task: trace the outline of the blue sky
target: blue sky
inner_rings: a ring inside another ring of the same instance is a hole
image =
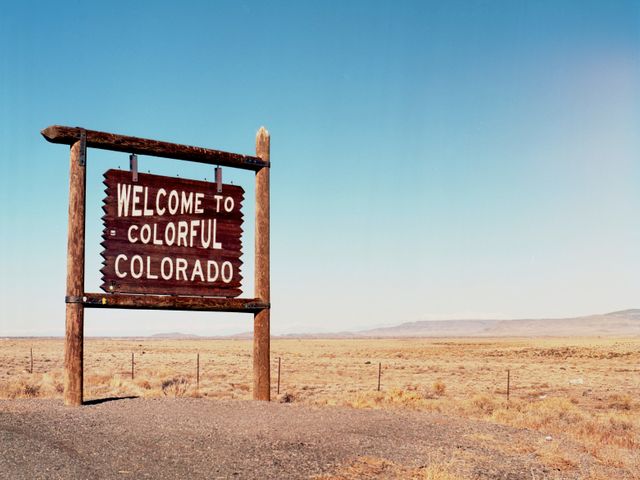
[[[264,124],[272,134],[272,332],[348,330],[425,319],[571,316],[640,306],[640,3],[620,1],[318,2],[228,2],[111,2],[102,5],[77,2],[14,2],[4,6],[0,22],[0,235],[0,335],[56,335],[63,334],[68,182],[68,147],[44,142],[38,131],[53,123],[253,154],[255,131]],[[252,326],[251,315],[88,310],[85,323],[86,335],[128,335],[178,331],[207,335],[249,331]],[[129,164],[126,154],[89,150],[88,159],[86,290],[99,291],[101,175],[107,169]],[[212,167],[141,156],[140,170],[210,180]],[[245,293],[253,290],[253,207],[246,201]],[[253,194],[253,174],[224,169],[224,178],[245,186],[249,201]]]

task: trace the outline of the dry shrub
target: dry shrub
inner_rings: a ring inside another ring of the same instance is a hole
[[[140,379],[135,382],[137,386],[144,389],[145,390],[149,390],[152,388],[151,384],[148,380],[144,379]]]
[[[409,391],[396,388],[386,391],[361,393],[345,400],[343,404],[356,408],[372,408],[376,409],[385,408],[407,408],[417,410],[440,411],[439,400],[431,400],[430,397],[423,395],[416,391]]]
[[[440,378],[433,383],[432,388],[433,391],[435,395],[440,396],[444,395],[446,390],[446,385]]]
[[[494,410],[490,419],[497,422],[523,428],[529,428],[544,432],[550,432],[560,434],[568,434],[583,441],[594,442],[600,445],[613,445],[628,449],[632,449],[638,447],[638,436],[640,432],[640,425],[636,419],[627,413],[617,413],[599,414],[582,410],[568,399],[562,398],[548,398],[543,400],[534,402],[516,401],[512,402],[509,409],[502,407]]]
[[[35,383],[22,380],[18,380],[20,381],[13,382],[9,384],[5,392],[7,397],[12,399],[19,398],[35,398],[39,396],[41,391],[41,386]]]
[[[566,398],[554,398],[545,399],[540,401],[522,401],[514,400],[510,402],[510,409],[501,409],[495,412],[494,419],[499,421],[504,420],[504,423],[523,423],[524,428],[532,428],[538,430],[548,430],[563,431],[568,427],[574,425],[583,424],[587,419],[584,411],[578,408]]]
[[[480,419],[521,428],[533,429],[545,434],[549,433],[567,435],[588,445],[602,447],[608,445],[632,451],[640,445],[640,421],[630,413],[614,412],[599,414],[585,410],[569,399],[553,397],[538,401],[512,400],[508,403],[486,394],[477,394],[469,400],[448,401],[426,398],[413,391],[393,389],[386,392],[371,392],[357,395],[344,403],[355,408],[406,408],[430,411],[435,411]],[[550,463],[565,468],[572,468],[572,461],[558,454],[554,455],[550,446],[545,451]],[[612,454],[603,455],[598,452],[598,448],[593,448],[592,454],[601,460],[612,459]]]
[[[614,394],[609,397],[608,406],[610,408],[618,410],[624,410],[628,411],[632,409],[633,405],[633,401],[631,396],[627,394]]]
[[[462,480],[465,478],[453,472],[451,465],[446,463],[433,462],[421,467],[407,467],[384,459],[364,456],[356,459],[349,464],[339,467],[335,472],[331,474],[314,477],[317,480],[352,480],[380,478],[398,480],[410,479],[417,480]]]
[[[625,448],[632,449],[640,447],[640,426],[636,417],[626,414],[609,413],[601,417],[596,417],[592,422],[591,428],[589,430],[588,435],[595,439],[601,444],[605,444],[616,445]]]
[[[432,463],[427,466],[417,469],[416,474],[418,475],[411,477],[414,478],[424,480],[463,480],[464,477],[454,473],[449,464],[439,463]]]
[[[23,390],[24,396],[29,398],[38,396],[40,392],[40,386],[38,385],[31,384],[27,383],[26,385],[25,383]]]
[[[592,455],[602,466],[617,468],[623,468],[629,464],[629,452],[616,446],[608,445],[602,445],[596,442],[592,442],[584,444],[585,451]],[[640,469],[635,469],[637,476],[628,478],[639,479],[640,477]],[[632,468],[631,471],[635,471]]]
[[[194,398],[203,398],[204,395],[196,389],[193,389],[188,395],[189,397]]]
[[[478,415],[491,415],[498,406],[498,402],[492,397],[488,395],[484,394],[479,394],[472,397],[470,404],[472,408],[472,412]]]
[[[295,399],[295,397],[290,393],[284,393],[279,400],[280,403],[292,403]]]
[[[578,465],[576,461],[572,460],[557,442],[551,441],[553,442],[545,442],[536,449],[536,454],[539,461],[545,465],[561,471],[574,470]]]
[[[172,395],[175,397],[180,397],[185,395],[190,385],[188,380],[184,377],[174,377],[170,379],[163,380],[161,384],[161,390],[165,396]]]
[[[61,381],[62,375],[61,373],[46,373],[22,374],[7,382],[0,382],[0,398],[8,398],[12,399],[19,398],[52,398],[59,397],[64,389]]]
[[[121,376],[116,374],[112,377],[111,377],[109,382],[109,386],[116,394],[120,394],[125,386],[125,381]]]
[[[108,374],[91,374],[89,375],[85,375],[85,384],[90,385],[105,385],[110,383],[114,375]]]
[[[39,390],[38,396],[43,397],[55,397],[59,396],[63,393],[64,389],[62,381],[62,375],[58,373],[44,373],[32,379],[33,383],[38,386]]]

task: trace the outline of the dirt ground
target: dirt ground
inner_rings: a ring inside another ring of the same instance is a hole
[[[92,478],[233,478],[254,479],[277,478],[441,478],[506,479],[539,478],[583,478],[593,460],[587,453],[578,454],[579,469],[572,476],[564,477],[561,471],[542,464],[533,453],[514,455],[508,451],[513,445],[545,442],[544,436],[532,431],[457,419],[426,412],[363,410],[341,407],[316,408],[289,404],[243,401],[218,401],[188,398],[167,399],[134,399],[114,400],[76,408],[64,407],[60,400],[28,400],[0,401],[0,476],[13,479]],[[553,439],[575,449],[569,439]],[[437,468],[441,476],[426,476]]]
[[[272,397],[275,402],[286,402],[298,408],[327,409],[342,407],[359,410],[382,410],[384,415],[437,414],[454,422],[512,428],[533,433],[505,443],[492,431],[477,430],[467,433],[478,449],[489,443],[507,459],[530,458],[547,469],[546,478],[605,479],[640,479],[640,338],[437,339],[331,340],[274,339],[272,343]],[[203,401],[243,401],[251,398],[251,342],[246,340],[155,340],[145,339],[87,339],[85,346],[85,400],[133,396],[146,399],[192,398]],[[0,339],[0,399],[60,399],[62,395],[63,340],[59,339]],[[474,478],[462,476],[481,468],[480,454],[455,457],[455,476],[448,477],[450,455],[431,473],[388,457],[362,452],[350,457],[327,478],[376,478],[384,474],[391,478]],[[281,361],[280,392],[277,388],[278,357]],[[200,357],[200,379],[196,380],[196,357]],[[382,429],[374,435],[382,442],[386,436]],[[33,349],[34,367],[32,374],[29,349]],[[131,378],[131,357],[134,353],[134,378]],[[377,391],[379,366],[381,370],[381,389]],[[511,381],[507,401],[507,370]]]

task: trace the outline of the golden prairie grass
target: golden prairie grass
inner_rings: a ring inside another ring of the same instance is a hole
[[[335,473],[328,475],[316,476],[314,480],[345,480],[368,479],[380,478],[398,480],[461,480],[460,474],[454,472],[449,464],[438,462],[432,462],[425,466],[419,467],[406,467],[384,459],[372,457],[359,457],[349,464],[339,467]]]
[[[395,339],[373,340],[275,339],[272,343],[272,390],[274,399],[314,405],[343,405],[358,408],[392,408],[430,411],[537,431],[543,439],[550,435],[553,441],[520,447],[550,466],[570,473],[576,469],[575,451],[567,448],[558,438],[574,441],[580,452],[592,455],[597,463],[589,473],[590,478],[640,478],[640,338],[549,338],[545,339]],[[125,396],[154,397],[183,395],[225,399],[251,399],[251,342],[244,340],[152,340],[146,339],[87,339],[85,343],[85,399]],[[63,342],[59,339],[0,339],[0,397],[62,397]],[[275,383],[278,356],[282,358],[280,396],[276,395]],[[506,400],[506,369],[511,371],[510,402]],[[196,355],[200,352],[200,385],[196,389]],[[34,374],[28,373],[30,347],[34,349]],[[377,391],[378,362],[382,364],[381,392]],[[135,353],[135,378],[131,379],[131,352]]]

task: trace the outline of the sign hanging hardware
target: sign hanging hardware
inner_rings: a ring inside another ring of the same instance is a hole
[[[222,168],[218,166],[215,169],[215,178],[217,194],[222,192]]]
[[[136,154],[130,154],[129,158],[130,162],[130,168],[132,175],[132,181],[134,182],[138,182],[138,159]]]
[[[66,297],[65,295],[65,303],[78,303],[82,304],[82,303],[86,302],[87,298],[86,296],[71,296],[67,295]]]
[[[79,165],[83,167],[86,166],[86,130],[84,129],[80,129],[80,145],[79,160],[78,158]]]

